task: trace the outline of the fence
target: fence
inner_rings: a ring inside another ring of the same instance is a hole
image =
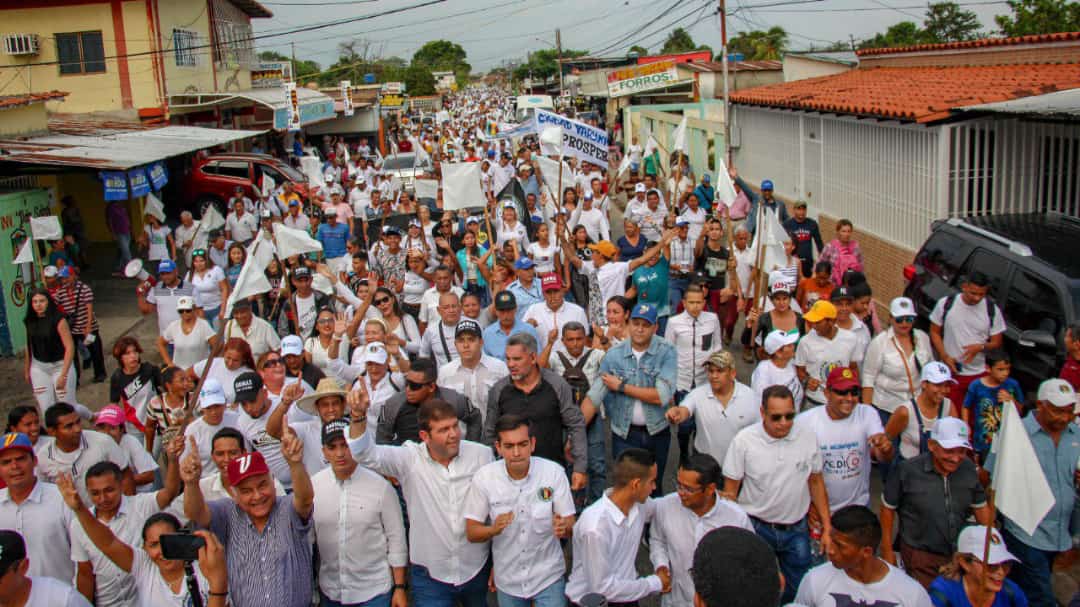
[[[625,140],[627,146],[634,136],[638,137],[640,146],[646,145],[645,134],[651,134],[661,146],[661,155],[673,153],[674,134],[684,115],[688,116],[686,136],[686,152],[695,175],[700,177],[703,172],[715,173],[725,152],[724,139],[724,126],[722,121],[711,119],[714,113],[709,105],[696,103],[647,106],[631,106],[624,109],[624,125],[628,125]]]

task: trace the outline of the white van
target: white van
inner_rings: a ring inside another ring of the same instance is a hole
[[[533,113],[531,110],[537,108],[554,112],[555,108],[552,97],[547,95],[524,95],[516,97],[515,106],[515,117],[518,123],[522,123],[532,118]]]

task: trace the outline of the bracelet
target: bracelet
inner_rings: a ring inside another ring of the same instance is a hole
[[[618,387],[617,391],[621,393],[625,393],[625,388],[626,380],[622,378]]]
[[[219,592],[209,591],[207,596],[219,596],[228,597],[229,594],[228,591],[223,592]]]
[[[408,589],[408,585],[403,583],[404,584],[395,584],[392,586],[392,590],[403,590],[403,591]]]

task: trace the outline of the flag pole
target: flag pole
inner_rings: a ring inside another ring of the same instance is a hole
[[[753,300],[752,299],[751,309],[758,307],[762,309],[765,307],[760,303],[760,297],[762,288],[763,275],[768,277],[762,270],[764,248],[761,236],[762,222],[764,211],[763,206],[759,204],[757,210],[756,237],[757,235],[757,251],[755,255],[756,262],[754,270],[758,272],[758,276],[754,279]],[[750,343],[751,351],[754,351],[754,347],[759,323],[755,322],[752,329]]]
[[[993,530],[993,522],[996,518],[995,503],[995,489],[991,486],[986,488],[988,503],[990,514],[990,524],[986,526],[986,531],[983,550],[982,560],[984,564],[988,563]]]

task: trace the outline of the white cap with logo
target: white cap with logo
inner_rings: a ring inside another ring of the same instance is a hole
[[[302,355],[303,351],[303,343],[299,336],[293,335],[289,335],[282,339],[281,344],[281,352],[282,356],[292,355],[297,356]]]
[[[1057,407],[1074,407],[1077,403],[1077,396],[1071,384],[1065,380],[1058,378],[1054,378],[1043,381],[1040,385],[1037,394],[1037,401],[1045,401]]]
[[[926,364],[922,369],[920,376],[920,382],[928,382],[933,384],[952,383],[959,383],[953,378],[949,367],[943,363],[938,361],[933,361]]]
[[[963,554],[971,554],[981,561],[985,552],[987,527],[980,525],[974,525],[964,528],[957,539],[957,552]],[[994,565],[1010,561],[1019,562],[1019,559],[1008,551],[1001,535],[997,529],[990,529],[989,550],[987,564]]]
[[[890,314],[892,318],[911,316],[917,315],[912,300],[906,297],[897,297],[890,302]]]
[[[958,418],[952,417],[944,417],[937,420],[932,428],[930,439],[936,442],[944,448],[949,449],[963,447],[970,449],[972,448],[969,438],[969,429],[967,423]]]
[[[198,404],[200,409],[217,405],[225,405],[227,401],[223,387],[217,379],[213,378],[207,378],[204,383],[200,392]]]

